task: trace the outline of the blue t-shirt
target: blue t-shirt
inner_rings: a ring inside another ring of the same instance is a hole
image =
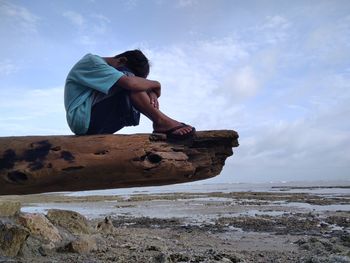
[[[71,130],[76,134],[81,135],[86,133],[89,127],[92,103],[94,94],[94,91],[98,91],[107,94],[111,88],[124,74],[106,63],[104,59],[96,55],[91,54],[87,54],[73,66],[67,77],[65,85],[64,98],[67,122]]]

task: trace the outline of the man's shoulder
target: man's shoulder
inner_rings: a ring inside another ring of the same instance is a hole
[[[82,70],[84,70],[96,68],[104,67],[107,65],[104,59],[101,57],[100,56],[89,53],[85,55],[72,67],[70,74],[73,74]]]
[[[92,63],[94,64],[103,62],[104,60],[99,56],[94,54],[88,53],[82,57],[78,62],[77,64]]]

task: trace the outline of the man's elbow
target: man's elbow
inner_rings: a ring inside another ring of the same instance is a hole
[[[130,90],[137,90],[138,87],[137,82],[134,77],[127,76],[123,75],[115,84],[125,89]]]

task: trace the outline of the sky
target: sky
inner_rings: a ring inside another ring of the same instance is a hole
[[[162,83],[161,109],[168,115],[180,121],[192,124],[198,130],[232,129],[238,132],[240,146],[234,149],[234,155],[227,160],[221,175],[205,182],[212,183],[300,181],[305,180],[350,180],[350,1],[333,0],[329,1],[287,1],[181,0],[75,0],[54,0],[8,1],[0,0],[0,136],[51,135],[63,135],[72,134],[66,123],[63,96],[65,79],[72,66],[88,52],[102,56],[113,56],[126,50],[140,48],[151,61],[151,72],[148,78]],[[143,116],[140,126],[124,129],[117,133],[143,133],[152,131],[152,123]]]

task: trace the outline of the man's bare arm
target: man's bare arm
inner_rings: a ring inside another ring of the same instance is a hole
[[[135,76],[127,76],[123,75],[114,85],[115,86],[119,86],[125,89],[133,91],[152,91],[156,93],[159,98],[161,94],[161,86],[159,82],[157,81],[150,80],[143,78]]]

